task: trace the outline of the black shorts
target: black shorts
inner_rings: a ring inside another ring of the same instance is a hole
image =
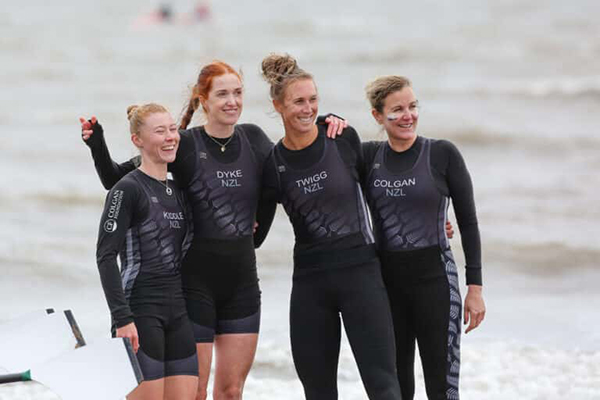
[[[146,381],[181,375],[198,376],[198,365],[195,342],[191,325],[187,315],[183,298],[178,300],[147,304],[132,304],[131,308],[134,315],[134,322],[138,333],[140,348],[136,354]],[[117,331],[113,329],[113,335]]]
[[[245,241],[241,243],[237,241],[211,241],[204,239],[201,244],[194,243],[186,256],[182,273],[183,285],[188,315],[192,324],[196,343],[210,343],[214,341],[214,336],[220,334],[258,333],[260,325],[260,314],[261,294],[258,281],[255,254],[252,242],[249,247]]]

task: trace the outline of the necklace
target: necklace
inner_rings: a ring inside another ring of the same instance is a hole
[[[155,180],[165,187],[165,192],[166,190],[167,195],[171,196],[173,192],[171,188],[168,185],[168,176],[164,182],[158,179],[154,178],[153,179]]]
[[[171,188],[168,185],[168,176],[166,177],[164,182],[157,178],[156,178],[148,173],[146,172],[140,167],[139,169],[143,174],[156,181],[165,187],[165,190],[167,195],[171,196],[173,192]]]
[[[226,148],[226,147],[233,138],[234,136],[234,134],[231,135],[228,140],[224,143],[222,143],[217,140],[213,137],[207,133],[206,133],[208,137],[209,138],[218,145],[220,146],[220,148],[221,152],[225,152]]]

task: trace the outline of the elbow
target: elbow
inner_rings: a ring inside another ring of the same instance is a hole
[[[103,181],[102,182],[103,187],[104,187],[107,191],[111,189],[113,185],[112,186],[109,182]]]
[[[117,183],[117,182],[118,181],[111,177],[112,178],[101,177],[100,179],[101,183],[106,190],[111,190],[113,186]]]

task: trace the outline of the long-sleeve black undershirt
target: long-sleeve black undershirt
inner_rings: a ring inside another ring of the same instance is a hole
[[[123,179],[111,189],[107,195],[99,229],[96,258],[102,285],[112,317],[113,322],[117,328],[133,322],[133,314],[124,294],[119,267],[117,260],[118,254],[123,250],[127,232],[130,226],[134,226],[144,219],[148,212],[148,203],[140,188],[133,180]]]
[[[454,211],[456,216],[466,260],[466,278],[467,284],[482,285],[481,262],[481,243],[474,198],[472,181],[464,160],[456,146],[447,140],[432,140],[430,158],[433,177],[438,190],[444,195],[451,198]],[[413,145],[407,150],[403,152],[395,152],[388,145],[385,150],[386,168],[394,173],[400,173],[413,167],[417,160],[424,142],[424,138],[419,136]],[[365,169],[364,174],[369,170],[373,163],[376,154],[380,146],[386,143],[379,141],[363,142],[363,152]]]

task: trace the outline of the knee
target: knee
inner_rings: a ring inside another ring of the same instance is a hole
[[[384,374],[380,373],[375,376],[365,377],[365,387],[369,395],[369,398],[381,400],[388,399],[402,399],[401,390],[398,378],[395,374]]]
[[[242,385],[230,385],[223,388],[215,389],[215,400],[240,400],[242,397]]]

